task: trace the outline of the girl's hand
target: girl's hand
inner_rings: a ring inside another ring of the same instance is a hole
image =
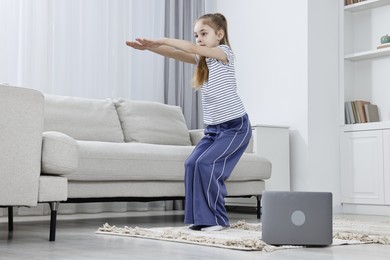
[[[163,39],[157,40],[153,40],[141,38],[137,38],[136,41],[144,46],[148,48],[156,48],[162,45],[164,45]]]
[[[136,41],[126,41],[126,45],[138,50],[145,50],[147,49],[146,46],[142,45],[140,42]]]

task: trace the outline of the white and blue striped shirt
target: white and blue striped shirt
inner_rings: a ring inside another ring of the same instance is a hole
[[[237,88],[235,76],[234,61],[234,54],[228,45],[219,45],[218,47],[224,51],[228,60],[227,64],[222,63],[221,61],[214,58],[206,58],[206,62],[208,67],[209,73],[208,81],[204,83],[201,89],[203,110],[204,123],[207,125],[214,125],[219,124],[244,116],[246,113],[243,103],[237,93]]]

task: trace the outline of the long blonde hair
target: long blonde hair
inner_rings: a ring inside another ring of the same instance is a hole
[[[213,28],[216,33],[222,29],[224,32],[224,36],[219,43],[230,46],[228,38],[227,23],[225,16],[219,13],[214,14],[206,14],[198,18],[196,22],[201,21],[205,24]],[[201,88],[204,83],[208,81],[209,71],[206,62],[206,57],[200,55],[199,61],[195,70],[193,78],[193,86],[197,91]]]

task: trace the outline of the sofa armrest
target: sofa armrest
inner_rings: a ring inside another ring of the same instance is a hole
[[[79,154],[78,145],[76,141],[71,137],[62,133],[58,132],[51,131],[43,133],[42,149],[41,172],[45,174],[58,175],[66,175],[75,172],[78,166],[79,158]]]
[[[1,178],[0,183],[0,206],[5,206],[9,205],[14,206],[35,206],[37,203],[41,158],[41,149],[44,115],[43,111],[44,107],[44,103],[43,94],[36,90],[26,88],[11,86],[0,85],[0,174]]]
[[[254,153],[254,139],[253,134],[249,142],[248,146],[245,151],[245,153]],[[253,128],[252,130],[252,135],[253,133]]]

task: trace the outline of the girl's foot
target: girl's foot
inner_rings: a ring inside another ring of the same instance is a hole
[[[189,226],[189,229],[196,231],[199,231],[206,227],[207,227],[209,226],[201,225],[195,225],[193,224]]]
[[[220,231],[220,230],[224,229],[224,227],[220,225],[216,225],[214,226],[207,226],[200,229],[202,231]]]

